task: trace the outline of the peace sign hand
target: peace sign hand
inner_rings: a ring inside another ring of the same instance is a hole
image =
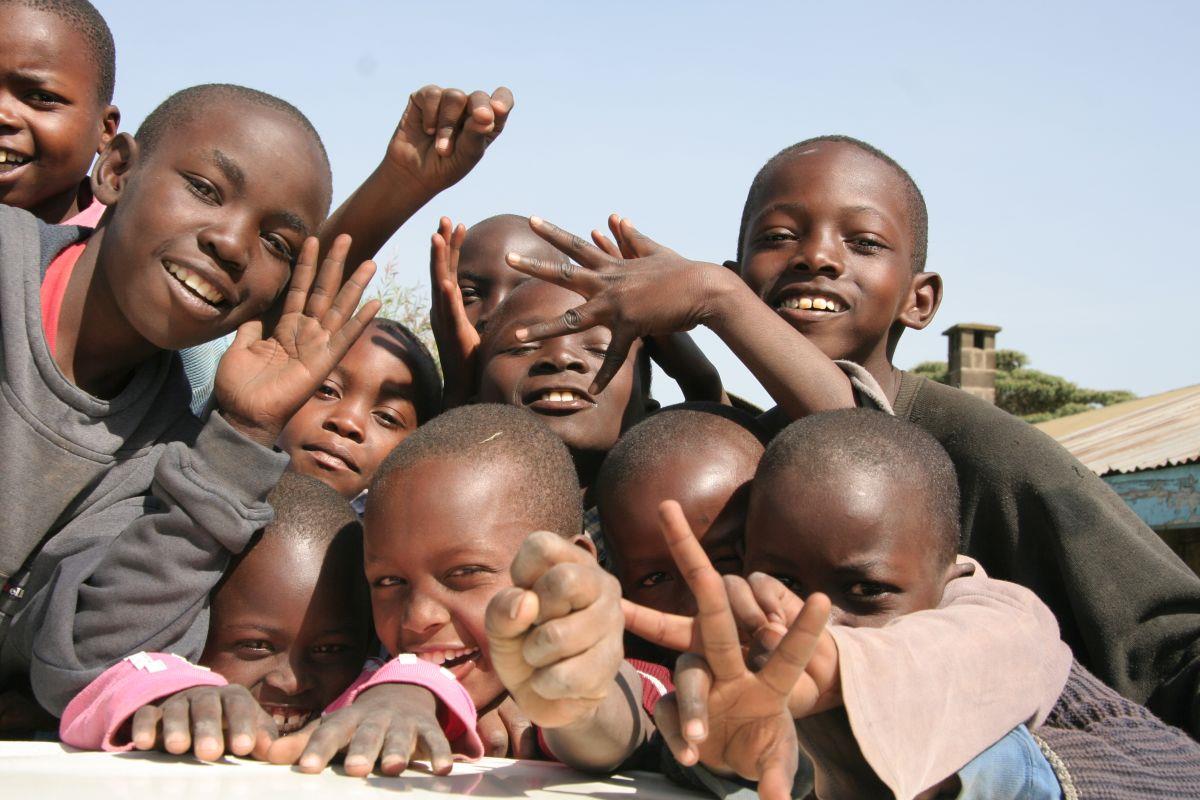
[[[689,330],[708,318],[721,267],[689,260],[636,231],[627,220],[621,220],[618,240],[639,256],[633,259],[610,253],[537,217],[530,217],[531,229],[566,256],[555,262],[510,252],[505,259],[517,271],[562,286],[583,296],[587,301],[556,318],[515,332],[521,341],[544,340],[599,326],[611,329],[612,337],[607,354],[590,390],[594,394],[601,392],[623,364],[633,343],[639,338]]]
[[[339,236],[317,271],[318,240],[313,236],[306,240],[296,264],[282,308],[282,314],[269,338],[263,335],[263,323],[258,319],[241,325],[232,344],[219,363],[214,388],[215,403],[229,423],[251,439],[270,447],[293,414],[303,405],[361,334],[381,306],[378,300],[371,300],[355,313],[362,295],[375,271],[375,263],[365,260],[342,286],[343,265],[351,244],[350,236]]]
[[[813,593],[759,672],[751,672],[745,664],[733,610],[720,574],[713,568],[676,502],[666,501],[659,507],[662,530],[672,554],[696,599],[701,653],[680,656],[675,675],[676,693],[660,702],[654,714],[657,727],[678,761],[688,766],[699,761],[715,771],[736,774],[759,782],[759,796],[771,800],[789,798],[798,761],[798,743],[788,698],[802,677],[822,635],[831,610],[828,597]]]

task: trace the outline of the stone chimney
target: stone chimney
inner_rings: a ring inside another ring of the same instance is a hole
[[[960,323],[942,333],[949,338],[948,384],[995,404],[995,381],[997,368],[995,342],[995,335],[1002,329],[998,326],[976,323]]]

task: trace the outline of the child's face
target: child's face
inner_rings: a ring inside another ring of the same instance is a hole
[[[955,566],[938,565],[936,536],[922,510],[917,488],[904,480],[884,480],[837,470],[816,480],[790,480],[786,475],[754,485],[747,519],[745,570],[773,575],[802,597],[818,591],[828,595],[834,607],[832,621],[836,624],[875,628],[901,615],[936,607]]]
[[[350,500],[368,486],[378,466],[391,450],[417,428],[416,391],[414,373],[405,361],[410,345],[403,338],[373,324],[363,334],[308,401],[285,426],[279,440],[279,447],[291,457],[292,470],[321,480]]]
[[[510,565],[525,537],[539,527],[512,498],[509,486],[514,477],[502,463],[482,468],[466,460],[431,459],[422,462],[417,469],[390,476],[384,491],[373,494],[366,513],[365,566],[377,634],[391,655],[408,652],[449,669],[468,691],[477,707],[484,710],[502,697],[505,689],[490,665],[484,620],[487,604],[497,591],[511,585]]]
[[[54,207],[62,215],[71,204],[77,190],[86,175],[96,153],[114,133],[119,118],[115,108],[103,104],[98,96],[99,75],[82,34],[56,14],[7,3],[4,8],[4,23],[0,28],[0,151],[6,162],[0,164],[0,202],[42,214]]]
[[[635,368],[640,342],[631,348],[628,358],[604,391],[594,397],[588,391],[603,360],[611,337],[609,330],[600,327],[540,342],[520,342],[514,332],[536,322],[549,320],[582,303],[583,299],[573,292],[542,281],[532,281],[510,296],[501,327],[488,331],[481,348],[480,401],[524,407],[539,415],[570,449],[579,452],[604,452],[611,448],[624,429],[640,418],[643,406]]]
[[[306,236],[315,232],[328,206],[329,188],[317,142],[299,124],[282,112],[248,102],[225,101],[185,120],[164,134],[150,153],[139,155],[137,146],[120,136],[104,153],[97,167],[99,199],[113,205],[96,262],[120,314],[137,333],[158,348],[181,349],[220,337],[263,313],[274,302],[290,277],[292,264]],[[185,284],[189,273],[201,279],[198,290]]]
[[[291,540],[277,534],[260,541],[240,560],[212,598],[210,632],[200,663],[225,677],[231,683],[246,686],[267,712],[273,715],[281,734],[297,730],[339,696],[361,671],[368,643],[367,611],[356,541],[344,535],[331,546]]]
[[[742,569],[741,553],[749,491],[755,465],[718,442],[704,452],[674,452],[667,456],[659,469],[622,485],[618,492],[602,497],[600,509],[604,532],[625,597],[636,603],[668,613],[695,615],[695,602],[661,535],[658,508],[665,499],[677,499],[714,567],[723,574],[740,574]]]
[[[832,359],[849,359],[868,366],[874,357],[886,356],[889,335],[901,314],[911,305],[910,290],[913,276],[911,262],[913,245],[905,190],[900,178],[889,166],[859,149],[841,143],[819,142],[800,154],[791,156],[770,171],[747,220],[740,271],[744,280],[763,300]],[[818,309],[829,301],[835,303],[833,308]]]
[[[558,261],[564,256],[531,231],[525,218],[502,217],[480,223],[470,229],[464,242],[458,268],[458,282],[462,293],[465,312],[471,323],[481,328],[516,285],[525,281],[529,277],[508,266],[505,257],[508,252],[518,252]]]

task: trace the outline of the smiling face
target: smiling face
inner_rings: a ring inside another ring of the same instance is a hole
[[[98,249],[97,267],[125,324],[156,348],[177,350],[215,339],[263,313],[276,299],[289,279],[292,264],[306,236],[316,231],[328,207],[330,188],[317,140],[286,113],[245,100],[220,98],[199,114],[186,115],[145,154],[123,134],[106,150],[97,166],[97,198],[113,206]]]
[[[388,453],[417,427],[417,390],[413,371],[406,361],[411,345],[396,333],[373,323],[356,342],[304,406],[295,414],[282,431],[278,446],[291,457],[293,470],[321,480],[351,500],[367,487],[377,468]]]
[[[496,309],[516,286],[530,278],[508,266],[505,256],[509,252],[520,252],[535,257],[560,260],[563,255],[530,230],[527,218],[510,215],[500,215],[480,222],[469,229],[463,244],[458,270],[458,282],[462,293],[465,312],[471,323],[482,330]]]
[[[0,33],[0,203],[23,208],[51,223],[60,223],[78,211],[77,192],[95,156],[116,131],[120,113],[98,97],[99,74],[84,36],[57,14],[6,3]]]
[[[959,574],[953,562],[945,564],[944,549],[925,511],[929,506],[918,482],[872,473],[830,468],[814,479],[807,470],[803,476],[787,471],[754,482],[747,521],[745,571],[772,574],[803,597],[818,591],[829,595],[834,607],[833,624],[876,628],[901,615],[938,606],[947,581]]]
[[[511,488],[519,474],[503,462],[490,463],[485,470],[471,459],[433,458],[421,461],[416,468],[390,474],[384,486],[373,489],[365,520],[365,564],[376,631],[390,654],[413,652],[420,658],[446,667],[459,679],[481,711],[503,698],[504,688],[489,663],[484,618],[486,606],[496,591],[511,585],[510,565],[525,537],[540,527]]]
[[[236,563],[212,598],[209,636],[200,663],[225,677],[230,683],[244,685],[275,720],[282,734],[293,732],[324,710],[358,675],[365,659],[368,640],[367,610],[357,530],[350,536],[341,533],[332,546],[269,533]]]
[[[635,363],[641,346],[640,341],[631,348],[628,358],[604,391],[595,397],[588,391],[603,360],[611,337],[607,329],[600,327],[540,342],[519,342],[514,332],[533,323],[551,319],[584,302],[579,295],[549,283],[534,280],[520,285],[510,296],[499,317],[487,333],[481,346],[479,401],[526,407],[540,416],[574,453],[602,453],[611,448],[625,429],[639,419],[644,409]]]
[[[926,305],[913,297],[913,245],[905,183],[892,167],[860,149],[840,142],[816,142],[801,152],[787,157],[769,170],[747,216],[740,273],[746,283],[769,305],[831,358],[853,360],[871,369],[886,362],[903,327],[923,327],[936,309],[941,287],[926,314],[914,316],[912,307]]]

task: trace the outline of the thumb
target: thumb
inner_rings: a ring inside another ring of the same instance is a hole
[[[259,319],[255,319],[247,322],[238,327],[234,340],[228,349],[230,351],[235,351],[248,348],[255,343],[262,340],[263,336],[263,322]]]
[[[798,764],[797,743],[793,736],[790,741],[786,739],[775,744],[759,761],[760,775],[758,783],[758,793],[760,800],[791,800],[794,780]]]
[[[283,765],[296,763],[300,756],[304,751],[311,737],[321,722],[320,718],[312,721],[299,731],[293,734],[277,739],[269,745],[265,754],[265,758],[269,763]],[[262,737],[256,744],[255,758],[262,758],[258,752]]]
[[[534,624],[539,610],[537,594],[517,587],[508,587],[497,593],[488,604],[485,614],[485,624],[489,645],[489,660],[503,683],[510,688],[527,680],[532,673],[533,667],[526,662],[522,652],[525,635]]]

